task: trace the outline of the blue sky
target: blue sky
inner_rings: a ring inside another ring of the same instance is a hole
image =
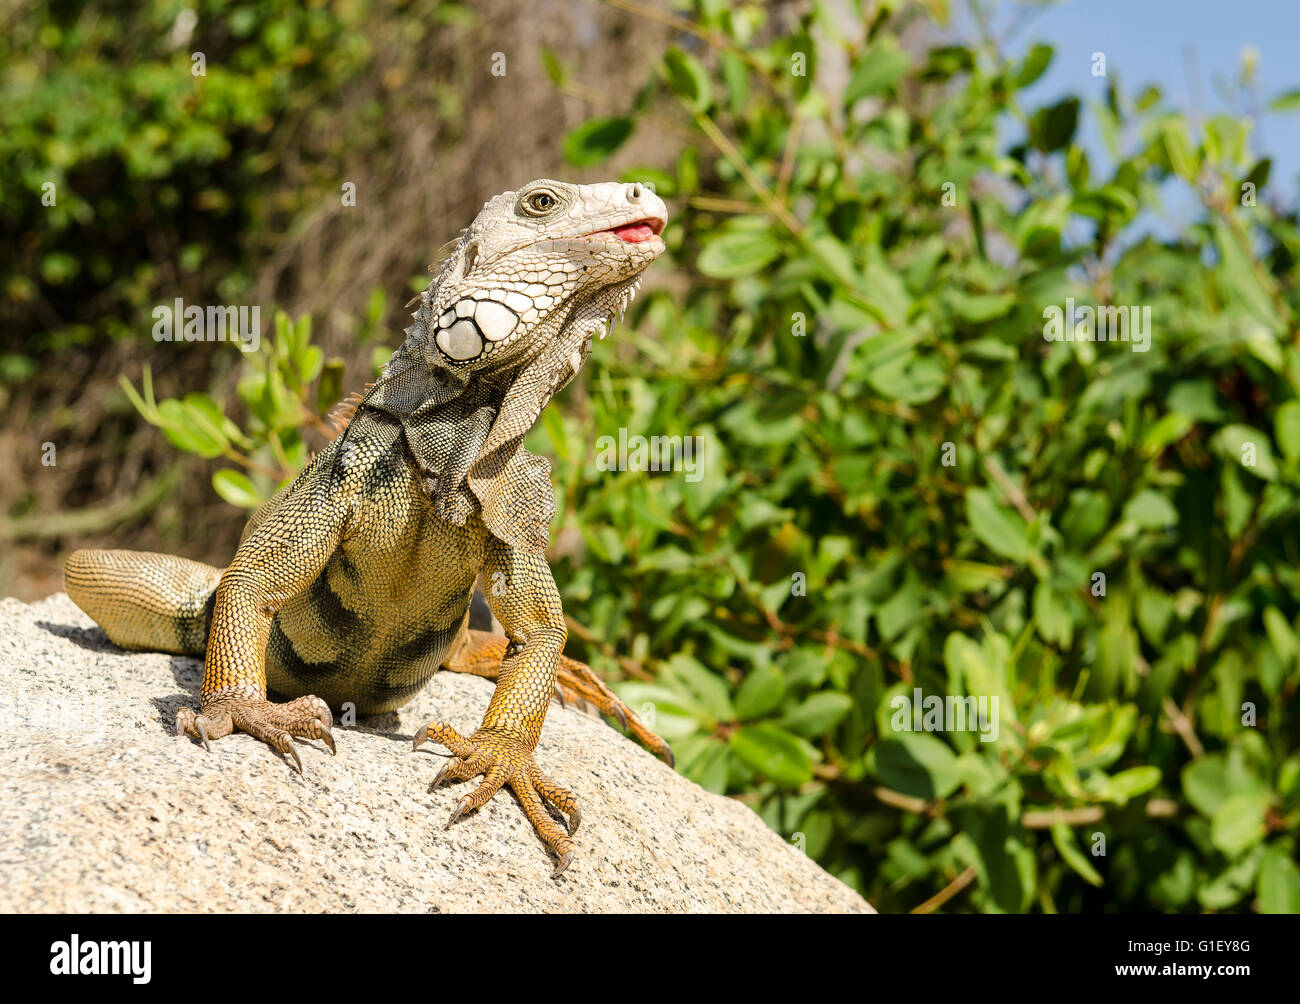
[[[1096,168],[1107,162],[1104,148],[1087,107],[1103,102],[1108,79],[1091,76],[1092,53],[1105,52],[1108,75],[1117,77],[1123,93],[1131,100],[1150,82],[1160,86],[1167,104],[1206,117],[1217,114],[1243,115],[1242,104],[1224,97],[1219,81],[1234,85],[1240,75],[1243,50],[1250,46],[1258,52],[1256,95],[1261,110],[1281,93],[1300,89],[1300,0],[1067,0],[1047,6],[984,0],[994,31],[1008,55],[1019,57],[1040,40],[1057,50],[1047,73],[1021,95],[1024,107],[1032,109],[1075,93],[1084,99],[1081,138]],[[1274,157],[1268,189],[1287,204],[1295,204],[1300,190],[1300,113],[1265,112],[1256,119],[1249,143],[1255,154]],[[971,37],[971,23],[964,0],[953,3],[954,29],[964,37]],[[1181,208],[1171,199],[1169,214],[1178,215]]]

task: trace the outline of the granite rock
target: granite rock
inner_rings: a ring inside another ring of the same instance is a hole
[[[573,862],[561,879],[551,879],[552,860],[508,790],[448,830],[443,827],[455,803],[477,781],[426,791],[442,760],[440,746],[412,751],[410,737],[426,721],[440,717],[467,734],[479,723],[493,689],[489,680],[442,672],[401,711],[336,725],[337,757],[316,742],[299,744],[305,772],[301,777],[271,749],[242,733],[214,742],[210,753],[171,730],[178,706],[196,706],[202,661],[174,655],[122,652],[62,593],[31,605],[5,598],[0,607],[0,912],[872,912],[871,905],[773,832],[745,805],[700,789],[598,718],[553,704],[536,756],[543,769],[578,795],[584,815]]]

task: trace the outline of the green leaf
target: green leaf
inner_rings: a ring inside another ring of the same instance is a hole
[[[731,752],[728,746],[712,737],[708,737],[701,742],[697,751],[692,754],[686,752],[686,748],[682,749],[681,773],[707,790],[719,794],[726,792]]]
[[[1220,256],[1220,266],[1216,273],[1223,285],[1224,292],[1270,332],[1278,334],[1286,329],[1279,319],[1268,289],[1257,270],[1248,248],[1243,248],[1233,230],[1221,220],[1216,219],[1212,226]]]
[[[805,737],[813,738],[830,732],[854,706],[852,698],[847,694],[832,692],[818,692],[810,695],[800,703],[777,719],[775,723]]]
[[[1261,862],[1257,882],[1257,891],[1260,912],[1266,914],[1300,914],[1300,868],[1296,862],[1293,851],[1289,851],[1284,840],[1270,844]]]
[[[1214,845],[1230,859],[1234,859],[1262,840],[1266,832],[1265,815],[1269,802],[1268,796],[1257,791],[1230,795],[1220,803],[1211,820],[1211,839]]]
[[[317,388],[316,406],[318,415],[324,418],[344,397],[342,388],[346,362],[340,357],[332,357],[323,364],[320,381]]]
[[[733,752],[757,774],[782,786],[792,788],[811,780],[813,761],[804,742],[790,732],[770,724],[745,725],[730,736],[730,746]]]
[[[219,422],[214,424],[209,413],[187,401],[169,399],[159,403],[158,412],[161,426],[168,439],[178,448],[210,459],[221,455],[227,443],[225,435],[221,430]]]
[[[248,477],[241,472],[233,469],[222,469],[212,475],[213,488],[222,499],[231,504],[241,508],[253,509],[262,504],[265,499],[256,489]]]
[[[1022,64],[1016,76],[1016,88],[1024,88],[1030,85],[1040,78],[1047,69],[1055,53],[1051,46],[1040,43],[1033,45]]]
[[[552,408],[543,410],[540,420],[540,424],[546,433],[551,447],[559,461],[568,464],[571,460],[571,452],[569,448],[569,440],[562,413],[557,409]]]
[[[1221,428],[1212,439],[1210,445],[1219,456],[1237,465],[1243,470],[1265,481],[1275,481],[1279,475],[1272,451],[1271,442],[1267,434],[1255,428],[1242,424],[1230,424]]]
[[[1269,606],[1264,610],[1263,621],[1267,636],[1278,655],[1288,667],[1295,665],[1300,658],[1300,641],[1282,613],[1274,606]]]
[[[1168,159],[1173,170],[1179,177],[1191,184],[1195,184],[1199,170],[1199,162],[1189,140],[1186,122],[1180,117],[1174,116],[1165,120],[1161,127],[1161,136]]]
[[[1133,799],[1154,789],[1160,783],[1162,776],[1160,768],[1152,765],[1146,765],[1129,768],[1109,777],[1108,792],[1110,800],[1122,805]]]
[[[1228,771],[1223,756],[1219,754],[1210,754],[1193,761],[1184,768],[1181,776],[1183,793],[1194,807],[1205,816],[1212,816],[1229,795]]]
[[[697,266],[702,273],[715,278],[728,279],[749,275],[759,271],[778,257],[780,253],[779,246],[771,234],[765,231],[725,233],[713,239],[704,248],[697,259]]]
[[[1277,112],[1283,112],[1300,111],[1300,89],[1294,89],[1280,95],[1269,103],[1269,110]]]
[[[1258,845],[1238,860],[1231,863],[1219,874],[1207,883],[1203,879],[1197,884],[1196,895],[1202,906],[1211,910],[1227,910],[1246,896],[1254,883],[1264,852],[1263,847]]]
[[[713,99],[711,82],[709,76],[697,59],[674,45],[666,51],[663,58],[670,86],[687,104],[693,111],[701,113],[709,109]]]
[[[953,290],[949,295],[949,301],[960,318],[973,324],[983,323],[1005,315],[1017,305],[1018,297],[1013,293],[985,294],[969,294]]]
[[[747,721],[761,717],[779,706],[785,694],[784,674],[774,663],[756,668],[746,677],[734,699],[735,714],[738,720]]]
[[[661,197],[668,198],[676,195],[678,183],[675,176],[659,169],[641,166],[620,171],[620,180],[625,183],[632,183],[637,182],[651,187],[653,191]]]
[[[844,95],[845,106],[851,105],[861,98],[881,93],[895,86],[910,64],[910,57],[891,41],[871,44],[857,61]]]
[[[664,663],[665,674],[679,681],[695,698],[699,706],[712,718],[703,723],[711,726],[717,722],[727,722],[736,720],[737,716],[731,701],[728,685],[721,676],[712,672],[695,658],[685,653],[677,652]]]
[[[285,311],[277,310],[274,315],[274,350],[278,359],[285,360],[291,357],[293,348],[294,330],[291,319]]]
[[[1062,649],[1069,649],[1073,636],[1073,622],[1065,605],[1046,581],[1041,581],[1036,584],[1033,597],[1034,624],[1043,640]]]
[[[1225,519],[1224,525],[1229,537],[1234,540],[1239,539],[1254,511],[1259,497],[1246,488],[1244,476],[1240,474],[1240,468],[1234,465],[1226,465],[1222,468],[1220,480]]]
[[[946,743],[928,733],[907,733],[896,739],[884,739],[874,750],[875,774],[885,786],[908,795],[929,800],[946,798],[961,784],[961,776],[956,755]]]
[[[376,376],[380,374],[393,355],[394,349],[386,346],[376,346],[371,350],[370,361],[371,370]]]
[[[592,166],[602,163],[620,147],[633,134],[634,120],[624,117],[606,117],[589,120],[568,133],[562,142],[562,152],[568,162],[578,167]]]
[[[542,45],[541,52],[544,69],[553,86],[560,87],[564,83],[567,77],[567,72],[562,62],[556,53],[548,47]]]
[[[1134,524],[1140,529],[1164,529],[1178,525],[1178,512],[1172,503],[1161,493],[1152,489],[1143,489],[1131,498],[1125,505],[1122,518]]]
[[[997,911],[1016,913],[1025,911],[1035,888],[1035,873],[1033,853],[1026,844],[1018,827],[1008,820],[1006,806],[991,806],[983,816],[970,825],[970,837],[978,851],[981,891],[986,890],[989,896],[988,905]]]
[[[1069,97],[1051,106],[1040,109],[1031,117],[1029,130],[1032,142],[1037,149],[1049,153],[1065,147],[1073,138],[1077,126],[1080,103],[1078,97]]]
[[[1027,532],[1023,519],[997,504],[988,490],[975,488],[968,491],[966,497],[967,518],[975,537],[996,553],[1019,563],[1028,563],[1033,550],[1028,541]]]
[[[310,344],[312,325],[312,315],[308,313],[300,317],[294,325],[293,332],[294,341],[293,350],[293,356],[299,364],[299,369],[302,369],[302,358]]]
[[[1293,463],[1300,459],[1300,400],[1285,401],[1276,411],[1274,429],[1277,442],[1282,453],[1287,460]]]
[[[1063,821],[1053,820],[1050,829],[1052,840],[1067,865],[1091,885],[1099,887],[1103,885],[1103,879],[1084,853],[1078,849],[1072,829]]]
[[[641,717],[647,720],[647,724],[665,739],[679,739],[697,734],[702,723],[707,720],[709,729],[714,724],[707,714],[691,699],[665,686],[637,681],[620,681],[612,686],[619,697]]]
[[[307,345],[302,348],[297,357],[298,376],[302,385],[310,384],[321,372],[324,362],[324,353],[321,347],[313,345]]]

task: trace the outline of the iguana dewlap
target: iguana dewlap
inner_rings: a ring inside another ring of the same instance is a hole
[[[616,183],[575,185],[543,179],[487,202],[421,299],[406,337],[376,382],[360,397],[345,428],[300,474],[253,515],[226,570],[163,554],[78,550],[65,562],[67,592],[121,647],[206,655],[199,710],[179,709],[177,731],[207,743],[240,728],[300,762],[292,737],[319,738],[334,752],[331,708],[350,702],[363,714],[402,706],[442,667],[497,679],[495,691],[481,726],[466,739],[444,722],[431,722],[415,735],[415,746],[432,739],[454,753],[435,781],[485,779],[457,804],[448,825],[509,784],[541,837],[558,857],[557,875],[569,864],[580,815],[575,797],[544,775],[533,759],[551,696],[582,698],[621,720],[646,747],[671,759],[671,753],[586,666],[562,656],[567,631],[558,592],[543,554],[554,509],[549,461],[525,452],[521,442],[551,397],[579,371],[596,335],[604,336],[635,293],[643,270],[664,251],[665,204],[643,185]],[[506,636],[469,629],[469,605],[477,581]],[[547,811],[543,799],[569,816],[567,835]],[[268,690],[294,699],[281,704],[267,700]]]

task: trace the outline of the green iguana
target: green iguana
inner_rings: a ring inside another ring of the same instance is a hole
[[[181,707],[176,731],[207,744],[239,728],[301,763],[292,737],[319,739],[334,753],[331,707],[350,702],[363,714],[404,705],[440,667],[497,679],[482,725],[467,738],[440,720],[417,731],[413,746],[433,740],[453,753],[433,783],[485,778],[455,806],[447,827],[509,784],[539,835],[557,856],[557,877],[571,861],[580,814],[576,797],[542,773],[533,756],[552,695],[584,699],[625,724],[647,748],[671,761],[671,751],[587,667],[562,655],[567,633],[559,595],[543,553],[555,508],[548,460],[527,453],[521,443],[547,403],[580,369],[597,334],[603,338],[633,297],[646,267],[662,253],[666,206],[649,188],[635,184],[576,185],[543,179],[488,201],[420,299],[406,337],[374,384],[352,400],[338,437],[249,519],[232,562],[223,570],[179,557],[142,552],[78,550],[65,565],[67,593],[120,647],[206,655],[198,712]],[[477,581],[506,636],[470,629],[470,606]],[[543,799],[569,817],[567,834],[545,808]],[[268,688],[292,701],[269,702]]]

